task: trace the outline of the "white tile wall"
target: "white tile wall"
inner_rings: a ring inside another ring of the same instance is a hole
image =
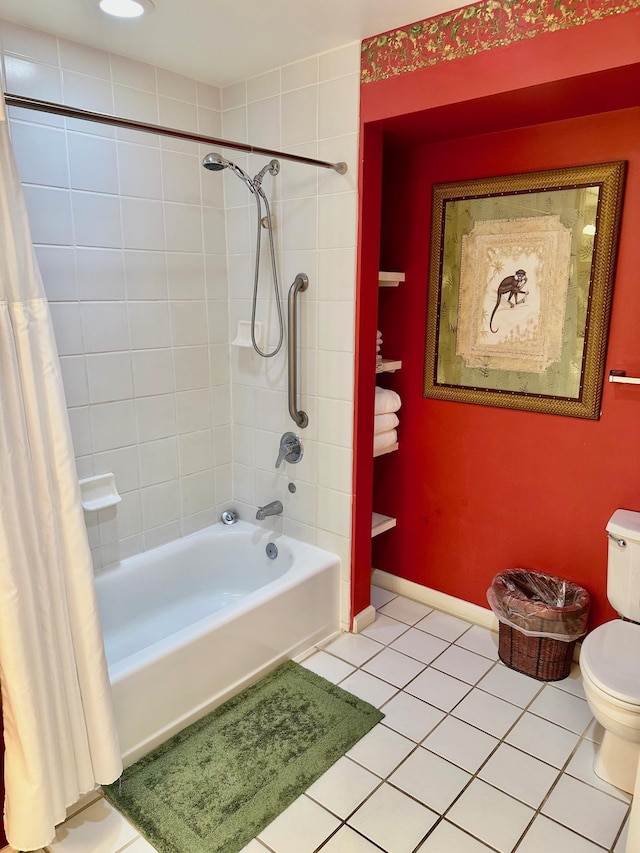
[[[256,215],[253,197],[233,174],[205,172],[199,163],[207,149],[182,141],[14,109],[9,111],[13,144],[24,187],[35,242],[56,331],[80,476],[114,470],[124,501],[113,515],[90,519],[89,528],[96,566],[189,532],[213,521],[223,506],[233,502],[243,517],[254,518],[256,506],[278,497],[286,501],[284,517],[265,522],[296,536],[339,552],[343,560],[343,587],[348,587],[350,542],[359,43],[273,70],[222,90],[140,62],[0,21],[4,87],[9,91],[148,121],[348,163],[347,176],[282,160],[280,176],[263,180],[272,205],[283,305],[295,274],[306,271],[311,287],[301,298],[300,406],[310,414],[309,428],[300,431],[306,453],[300,465],[273,470],[281,432],[294,426],[287,413],[285,356],[263,361],[250,351],[229,347],[238,319],[250,319]],[[277,338],[268,253],[263,252],[258,318],[266,321],[269,347]],[[253,175],[264,165],[264,158],[222,151]]]

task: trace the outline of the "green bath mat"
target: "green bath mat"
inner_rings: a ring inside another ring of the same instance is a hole
[[[287,662],[256,684],[239,694],[126,769],[120,780],[104,788],[105,794],[161,853],[237,853],[317,779],[384,716],[372,706],[295,663]]]

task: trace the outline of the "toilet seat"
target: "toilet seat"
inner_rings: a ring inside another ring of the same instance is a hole
[[[597,628],[586,637],[582,644],[580,656],[580,666],[584,673],[603,693],[614,699],[632,706],[637,706],[640,713],[640,625],[616,619]]]

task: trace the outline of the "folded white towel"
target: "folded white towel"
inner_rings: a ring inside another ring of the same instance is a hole
[[[378,451],[388,448],[397,442],[397,431],[393,429],[374,435],[373,450]]]
[[[401,400],[398,394],[392,390],[381,388],[376,386],[375,393],[375,401],[374,414],[382,414],[392,412],[396,412],[401,406]]]
[[[387,414],[375,415],[374,418],[374,434],[378,434],[384,432],[394,429],[398,426],[399,422],[398,416],[394,413],[385,413]]]

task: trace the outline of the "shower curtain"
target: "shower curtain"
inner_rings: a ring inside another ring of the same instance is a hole
[[[0,98],[0,670],[5,746],[5,829],[9,843],[18,850],[38,850],[53,839],[56,824],[65,819],[67,807],[98,784],[115,781],[122,769],[95,593],[91,558],[85,529],[60,370],[48,307],[34,254],[23,196],[12,153],[3,102]]]

